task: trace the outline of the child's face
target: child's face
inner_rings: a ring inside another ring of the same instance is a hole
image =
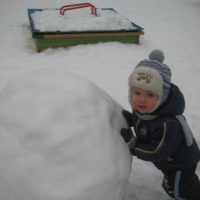
[[[131,101],[133,105],[135,110],[142,114],[149,113],[151,112],[156,105],[159,100],[159,96],[156,94],[152,92],[144,90],[139,88],[134,87],[132,88]]]

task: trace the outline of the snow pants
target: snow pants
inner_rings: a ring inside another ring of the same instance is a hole
[[[197,166],[184,170],[178,171],[162,171],[164,175],[163,182],[163,184],[162,185],[167,194],[171,197],[176,200],[200,200],[200,182],[198,177],[195,173],[196,168]]]

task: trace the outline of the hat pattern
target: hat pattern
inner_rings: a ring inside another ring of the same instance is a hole
[[[140,62],[136,67],[136,68],[141,66],[154,69],[154,70],[158,71],[161,76],[163,80],[163,97],[164,99],[168,97],[169,90],[171,81],[171,72],[170,68],[166,65],[157,61],[158,60],[144,60]]]

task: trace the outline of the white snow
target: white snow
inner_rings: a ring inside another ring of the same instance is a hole
[[[127,125],[121,114],[122,107],[113,100],[109,95],[92,83],[77,77],[70,73],[63,73],[47,69],[38,69],[20,76],[11,81],[4,90],[0,93],[0,124],[1,130],[0,139],[1,143],[0,148],[0,157],[1,185],[5,186],[0,188],[0,199],[12,199],[19,200],[23,199],[52,200],[57,199],[64,200],[68,199],[85,200],[90,199],[103,200],[112,199],[121,200],[127,183],[131,168],[131,156],[128,148],[119,133],[121,128]]]
[[[34,26],[35,29],[41,31],[39,32],[52,31],[50,32],[59,31],[64,32],[64,31],[68,32],[73,31],[104,31],[123,30],[121,29],[128,30],[133,30],[137,28],[131,23],[131,22],[115,12],[110,10],[97,9],[97,16],[91,14],[91,9],[85,8],[84,9],[70,10],[66,11],[63,16],[60,14],[60,10],[58,9],[45,9],[41,11],[35,11],[31,16]]]
[[[113,8],[125,18],[144,28],[145,35],[141,37],[139,45],[131,44],[124,44],[116,42],[82,45],[72,47],[55,49],[48,49],[40,53],[37,53],[35,44],[31,34],[29,21],[27,12],[28,8],[59,8],[64,5],[78,3],[86,3],[82,0],[57,1],[43,0],[20,0],[16,1],[8,0],[2,0],[0,6],[0,34],[1,38],[0,53],[0,90],[3,91],[7,84],[14,78],[37,69],[48,68],[63,73],[72,73],[89,80],[105,91],[117,102],[126,109],[130,111],[130,106],[127,99],[128,93],[127,81],[130,74],[138,62],[148,57],[150,51],[157,48],[163,50],[165,54],[165,63],[172,69],[172,82],[179,86],[185,96],[186,104],[185,115],[200,146],[200,137],[199,133],[200,125],[200,109],[199,105],[200,99],[199,86],[200,67],[199,69],[200,45],[200,20],[200,5],[199,0],[176,0],[172,1],[150,0],[127,0],[123,1],[117,0],[91,0],[90,2],[98,8]],[[9,144],[0,142],[1,152],[9,154],[7,157],[1,157],[0,168],[0,199],[7,200],[16,200],[15,196],[24,194],[18,191],[30,192],[29,199],[35,200],[35,191],[41,186],[40,192],[46,192],[42,190],[44,183],[39,181],[37,187],[30,191],[29,185],[23,185],[30,179],[22,176],[20,176],[29,171],[19,173],[20,169],[33,166],[33,170],[37,164],[41,164],[43,158],[38,158],[36,154],[29,158],[29,161],[23,162],[27,155],[23,154],[23,145],[19,146],[15,141],[16,137],[11,137],[3,132],[2,128],[11,126],[2,122],[0,135],[5,136],[4,141],[9,139]],[[142,161],[133,157],[131,174],[129,178],[129,183],[125,194],[123,200],[153,200],[157,199],[168,200],[172,199],[165,194],[162,188],[162,175],[151,163]],[[50,167],[59,167],[58,177],[61,177],[64,165],[61,158],[60,167],[55,163],[62,157],[53,157]],[[46,184],[54,188],[59,188],[59,194],[65,194],[67,187],[62,188],[56,185],[56,181],[61,183],[67,180],[58,178],[52,185]],[[15,155],[21,157],[21,161],[18,159],[18,168],[8,164],[13,161]],[[58,145],[63,136],[59,135],[55,138],[48,138],[49,142],[57,142]],[[11,119],[16,118],[20,113],[13,113],[9,118]],[[3,176],[4,172],[2,169],[10,172],[10,176]],[[38,173],[34,179],[34,171],[32,171],[34,181],[40,178]],[[48,172],[40,176],[52,178]],[[117,141],[122,145],[120,140],[116,133],[116,138],[113,142]],[[39,166],[47,168],[47,163],[44,162]],[[197,173],[200,177],[200,165],[197,166]],[[83,184],[86,180],[79,179],[78,184]],[[11,113],[13,109],[7,108],[6,112]],[[6,183],[10,183],[16,186],[11,188]],[[39,148],[38,151],[45,154],[46,152]],[[105,178],[102,172],[100,182]],[[98,187],[95,184],[93,188],[95,191]],[[102,148],[103,154],[108,150]],[[76,187],[77,182],[70,185]],[[47,191],[53,193],[52,188]],[[12,95],[13,92],[8,93],[7,95]],[[13,194],[13,197],[9,196],[9,193]],[[40,97],[33,97],[36,100]],[[44,182],[50,179],[43,179]],[[120,154],[118,159],[122,159]],[[16,183],[15,180],[21,180]],[[74,95],[78,95],[77,91]],[[127,166],[131,163],[127,162]],[[28,177],[32,177],[29,173]],[[98,148],[101,148],[100,143]],[[55,190],[55,195],[58,190]]]

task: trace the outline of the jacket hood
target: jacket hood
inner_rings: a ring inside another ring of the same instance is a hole
[[[183,114],[185,107],[185,102],[184,97],[182,93],[178,87],[174,84],[171,83],[170,92],[168,97],[166,101],[156,110],[150,115],[179,115]]]

